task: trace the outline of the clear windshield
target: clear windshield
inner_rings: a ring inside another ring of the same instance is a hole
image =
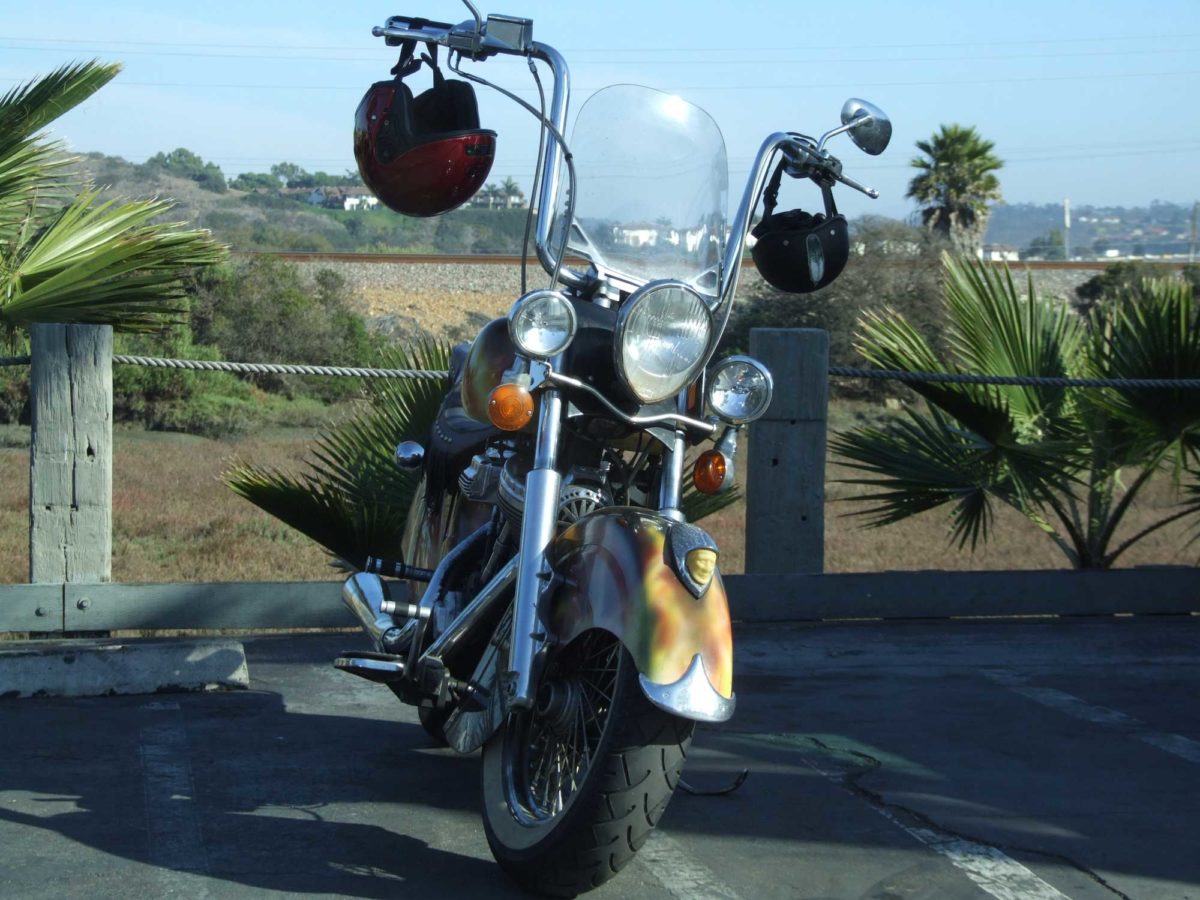
[[[727,157],[723,137],[714,120],[703,110],[675,96],[641,86],[617,85],[598,91],[581,107],[570,143],[578,179],[575,218],[568,246],[571,252],[587,257],[600,271],[637,284],[667,278],[685,281],[706,295],[715,296],[725,240],[728,185]],[[565,201],[558,210],[557,224],[564,220]]]

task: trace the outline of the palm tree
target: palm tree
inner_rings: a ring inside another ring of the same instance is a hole
[[[1200,391],[1151,389],[1071,389],[1049,386],[984,385],[924,382],[913,386],[929,407],[883,427],[863,427],[836,436],[833,449],[864,476],[847,480],[874,489],[864,499],[875,504],[864,513],[873,525],[885,525],[949,503],[952,508],[952,536],[960,547],[987,539],[995,502],[1015,507],[1056,544],[1075,568],[1109,568],[1133,544],[1173,521],[1200,513]],[[929,343],[897,314],[871,315],[860,321],[858,350],[872,365],[892,370],[1027,376],[1178,379],[1200,377],[1200,307],[1181,279],[1144,281],[1110,308],[1080,318],[1064,305],[1039,299],[1029,278],[1027,299],[1020,296],[1009,273],[977,263],[959,263],[945,256],[946,359],[934,352]],[[1117,531],[1135,498],[1155,474],[1172,470],[1185,485],[1185,499],[1179,506],[1118,543]]]
[[[496,201],[502,198],[502,191],[493,183],[486,183],[484,187],[477,192],[477,197],[482,201],[486,201],[487,207],[490,209],[494,208]]]
[[[524,202],[524,194],[519,184],[509,175],[500,186],[500,190],[504,200],[506,208],[518,207]]]
[[[975,254],[981,245],[988,215],[987,201],[1001,200],[999,180],[994,173],[1004,165],[992,152],[994,144],[983,139],[974,128],[952,124],[942,126],[929,141],[918,141],[916,146],[926,156],[913,158],[910,164],[921,171],[910,183],[907,195],[922,205],[921,215],[923,224],[952,242],[957,252]]]
[[[151,221],[171,208],[169,202],[153,200],[99,202],[99,190],[76,184],[70,167],[76,161],[38,131],[97,91],[120,71],[120,65],[91,62],[66,65],[46,76],[11,89],[0,100],[0,322],[12,338],[18,328],[35,323],[73,323],[108,324],[122,330],[145,331],[161,328],[163,313],[174,311],[170,301],[182,297],[181,276],[191,267],[220,261],[225,251],[203,231],[186,231]]]

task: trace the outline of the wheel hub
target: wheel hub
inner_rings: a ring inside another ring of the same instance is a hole
[[[556,679],[545,681],[539,690],[534,712],[536,716],[544,722],[546,727],[559,736],[567,735],[575,726],[581,703],[581,687],[576,679]]]

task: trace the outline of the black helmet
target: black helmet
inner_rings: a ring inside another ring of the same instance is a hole
[[[392,71],[396,79],[373,84],[361,101],[355,117],[354,150],[363,182],[385,205],[402,214],[422,217],[443,214],[469,200],[486,181],[494,158],[496,133],[481,128],[473,86],[464,81],[445,79],[436,62],[436,45],[431,45],[431,54],[420,59],[413,59],[415,42],[407,41],[398,64]],[[429,64],[434,76],[434,86],[415,98],[403,78],[419,69],[423,60]]]
[[[845,217],[838,213],[829,186],[821,186],[827,212],[811,214],[799,208],[778,214],[773,214],[782,168],[781,164],[764,193],[764,217],[751,233],[757,240],[751,251],[755,263],[762,277],[778,290],[793,293],[812,292],[829,284],[839,276],[845,266],[849,255],[848,223]]]

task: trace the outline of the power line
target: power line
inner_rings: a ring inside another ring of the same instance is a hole
[[[845,49],[906,49],[911,48],[1046,45],[1115,42],[1123,44],[1141,40],[1176,40],[1200,37],[1197,33],[1168,33],[1164,34],[1134,35],[1121,34],[1103,36],[1064,38],[1034,38],[997,40],[989,38],[976,41],[928,42],[885,44],[874,43],[845,45]],[[240,49],[354,51],[362,49],[361,45],[294,45],[235,43],[185,43],[177,41],[162,41],[54,38],[41,36],[27,37],[12,35],[0,35],[0,39],[9,41],[74,44],[112,43],[135,46],[158,46],[178,49],[182,47],[200,47],[214,49]],[[664,52],[694,53],[731,52],[744,53],[789,52],[818,49],[823,49],[823,45],[792,45],[777,47],[736,47],[732,46],[712,47],[687,47],[671,48],[666,51],[660,47],[620,47],[558,48],[563,54],[612,53],[624,53],[660,55]]]
[[[947,62],[1005,60],[1055,60],[1070,58],[1193,53],[1200,51],[1198,47],[1175,47],[1169,48],[1128,49],[1069,52],[1052,51],[1048,53],[902,57],[888,56],[854,58],[836,57],[814,61],[811,57],[797,58],[795,51],[788,51],[788,57],[779,59],[765,58],[757,52],[752,58],[735,60],[692,59],[686,60],[651,60],[638,62],[640,66],[664,65],[674,67],[693,65],[707,67],[715,66],[796,65],[810,65],[815,61],[851,64],[872,63]],[[134,50],[112,47],[89,48],[88,53],[104,53],[119,56],[156,56],[255,60],[378,63],[381,57],[378,48],[369,48],[354,56],[299,56],[292,54],[223,53],[171,50]],[[0,44],[0,49],[61,53],[61,47],[28,46]],[[831,53],[855,48],[830,46],[822,48],[822,52]],[[607,65],[610,60],[598,62],[581,62],[576,66]]]
[[[1007,155],[1002,157],[1003,165],[1049,161],[1077,161],[1095,159],[1130,157],[1145,157],[1176,153],[1200,153],[1200,143],[1191,146],[1168,148],[1158,148],[1142,150],[1116,151],[1109,153],[1099,153],[1031,156]],[[865,163],[861,165],[848,166],[847,169],[878,171],[884,170],[910,169],[911,165],[898,163],[880,164]]]
[[[1050,81],[1091,81],[1138,78],[1155,78],[1200,75],[1200,69],[1156,72],[1093,74],[1055,76],[1042,75],[1012,78],[905,81],[858,81],[791,84],[771,83],[748,85],[673,85],[664,89],[672,91],[748,91],[763,92],[785,90],[789,91],[834,88],[948,86],[1023,83],[1040,83]],[[124,81],[117,79],[108,87],[159,87],[216,89],[356,92],[361,94],[363,86],[232,83],[156,82]],[[577,91],[592,92],[611,85],[576,86]],[[19,84],[24,80],[7,78],[0,82]],[[533,89],[515,89],[514,93],[533,93]]]

